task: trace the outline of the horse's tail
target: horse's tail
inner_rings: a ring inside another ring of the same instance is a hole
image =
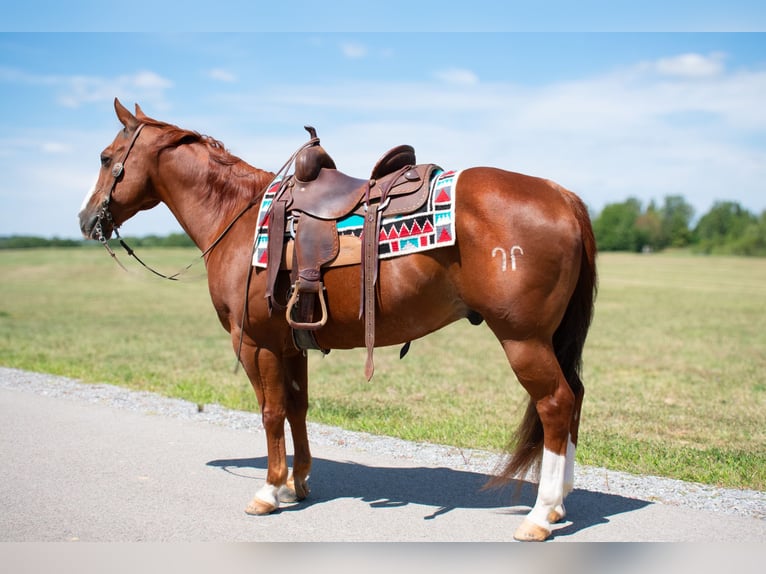
[[[570,387],[576,395],[583,393],[583,384],[581,378],[582,354],[587,334],[591,323],[597,286],[596,257],[597,247],[587,207],[577,195],[562,188],[562,192],[570,204],[580,226],[582,246],[580,270],[576,286],[567,306],[563,319],[553,335],[553,347],[561,369]],[[534,402],[530,399],[522,420],[511,441],[514,446],[510,457],[498,476],[490,480],[488,486],[499,486],[526,475],[530,469],[540,464],[543,448],[543,428]]]

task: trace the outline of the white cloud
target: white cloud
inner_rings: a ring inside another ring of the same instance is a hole
[[[353,42],[345,42],[340,45],[341,52],[346,58],[353,59],[361,59],[367,56],[368,50],[366,46],[362,44]]]
[[[67,154],[73,151],[71,145],[64,143],[56,141],[45,141],[40,144],[41,150],[48,154]]]
[[[479,84],[479,78],[473,71],[459,68],[450,68],[437,72],[435,75],[436,78],[446,83],[456,85],[469,86]]]
[[[662,75],[684,78],[708,78],[717,76],[724,72],[724,66],[725,54],[718,52],[706,56],[694,53],[689,53],[657,60],[654,64],[656,71]]]
[[[141,89],[158,89],[160,90],[172,87],[173,83],[165,78],[151,71],[141,71],[131,76],[120,76],[119,80],[127,84],[132,84]]]
[[[173,86],[173,82],[151,71],[140,71],[134,74],[126,74],[111,78],[88,76],[79,76],[63,77],[56,83],[60,86],[59,95],[57,101],[65,107],[76,108],[84,104],[111,100],[116,96],[126,100],[149,102],[156,106],[164,109],[168,107],[164,99],[165,91]]]
[[[235,83],[238,79],[236,75],[226,70],[219,68],[215,68],[217,69],[212,69],[207,72],[207,76],[211,79],[227,83]]]
[[[48,86],[55,91],[55,101],[66,108],[78,108],[84,104],[110,101],[116,96],[128,100],[147,102],[161,109],[168,109],[168,105],[165,96],[166,91],[173,87],[172,81],[152,71],[142,70],[132,74],[125,74],[114,77],[79,75],[56,75],[34,74],[3,66],[0,70],[0,81],[19,84]]]

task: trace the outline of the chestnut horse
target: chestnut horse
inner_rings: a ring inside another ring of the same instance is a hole
[[[538,469],[539,484],[536,502],[513,536],[521,540],[545,540],[565,514],[564,498],[573,488],[574,461],[584,389],[580,377],[582,351],[591,319],[596,290],[595,243],[587,208],[575,194],[547,180],[487,167],[462,170],[455,187],[456,245],[380,261],[375,334],[376,346],[404,344],[462,318],[483,318],[502,346],[513,371],[530,396],[528,405],[515,437],[515,449],[495,481],[499,483],[525,477],[529,469]],[[267,272],[250,267],[258,204],[274,174],[251,166],[228,152],[218,140],[147,117],[136,104],[135,115],[115,100],[115,111],[123,128],[101,154],[101,171],[78,216],[84,236],[105,242],[120,225],[135,214],[164,202],[204,255],[212,301],[222,326],[227,330],[258,399],[267,438],[268,466],[266,481],[245,510],[250,514],[271,514],[282,502],[302,500],[309,494],[308,477],[312,462],[306,426],[308,403],[307,357],[295,347],[284,313],[270,311],[265,294]],[[329,320],[315,335],[324,349],[365,347],[365,328],[360,316],[360,265],[329,268],[324,274]],[[288,477],[284,421],[289,421],[294,443],[293,469]],[[275,292],[284,299],[290,287],[288,273],[280,273]]]

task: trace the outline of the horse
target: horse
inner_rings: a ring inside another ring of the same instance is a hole
[[[460,172],[455,187],[455,244],[379,261],[376,301],[375,346],[402,345],[463,318],[483,320],[501,344],[514,375],[529,395],[526,410],[509,446],[509,456],[487,484],[500,485],[537,473],[538,487],[535,503],[513,535],[519,541],[541,541],[550,537],[554,524],[566,517],[564,499],[573,488],[575,456],[584,391],[581,375],[582,355],[597,292],[596,245],[586,205],[576,194],[549,180],[489,167],[471,167]],[[126,220],[163,202],[203,253],[211,300],[257,396],[267,440],[267,476],[246,508],[247,514],[264,515],[276,511],[282,503],[302,501],[310,494],[308,479],[312,461],[307,431],[308,383],[306,352],[296,348],[285,315],[270,308],[265,294],[267,273],[251,266],[258,205],[276,174],[252,166],[230,153],[218,139],[148,117],[136,103],[134,114],[115,98],[114,108],[122,129],[100,155],[101,170],[78,215],[83,237],[106,242]],[[328,310],[327,322],[314,335],[325,350],[365,347],[365,329],[360,316],[360,264],[325,269],[323,278]],[[293,470],[288,470],[284,420],[289,422],[294,445]],[[274,292],[286,299],[291,287],[289,274],[280,271]]]

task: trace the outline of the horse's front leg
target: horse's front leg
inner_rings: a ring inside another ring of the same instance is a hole
[[[285,387],[287,394],[287,418],[290,424],[294,447],[293,471],[289,478],[285,487],[280,490],[279,497],[282,502],[293,502],[305,499],[309,495],[308,479],[311,468],[311,455],[309,446],[306,422],[308,407],[308,388],[307,359],[303,352],[284,358]]]
[[[259,515],[271,513],[279,508],[279,491],[286,484],[288,472],[286,453],[284,425],[287,408],[287,399],[285,389],[285,374],[281,356],[268,349],[244,345],[240,358],[244,368],[256,393],[261,410],[263,426],[267,436],[267,471],[266,482],[258,491],[245,510],[249,514]]]

